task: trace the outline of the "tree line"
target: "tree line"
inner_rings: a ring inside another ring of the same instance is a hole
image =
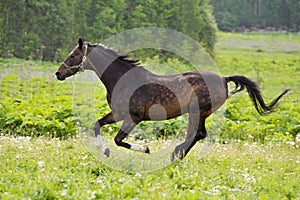
[[[186,1],[178,0],[112,0],[108,1],[90,0],[54,0],[50,1],[32,0],[2,0],[0,3],[0,28],[1,40],[0,45],[3,57],[12,56],[29,59],[54,60],[59,59],[59,54],[65,54],[76,44],[78,37],[82,36],[91,42],[98,43],[114,34],[122,32],[129,29],[141,27],[163,27],[173,29],[183,33],[191,37],[202,44],[208,52],[212,53],[214,45],[216,41],[216,25],[212,13],[212,8],[208,0],[190,0]]]
[[[218,24],[218,29],[225,31],[243,31],[246,29],[250,29],[254,30],[256,29],[279,30],[285,30],[294,32],[300,30],[300,0],[225,0],[211,0],[211,4],[213,5],[214,9],[214,15],[216,20]]]
[[[216,42],[216,35],[217,27],[223,31],[244,31],[245,29],[260,28],[268,28],[272,30],[277,30],[282,29],[290,31],[300,31],[300,0],[294,0],[189,0],[185,1],[181,0],[112,0],[108,1],[90,0],[54,0],[50,1],[40,0],[1,0],[0,5],[0,49],[2,57],[12,56],[22,58],[30,59],[49,60],[51,61],[60,60],[60,55],[65,55],[73,47],[79,37],[83,37],[93,43],[98,43],[111,36],[129,29],[143,27],[158,27],[169,28],[184,33],[202,44],[209,53],[213,54],[214,46]]]

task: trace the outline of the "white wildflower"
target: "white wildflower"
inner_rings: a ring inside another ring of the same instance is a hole
[[[86,155],[80,159],[85,160],[88,158],[88,155]]]
[[[91,199],[95,199],[96,197],[96,193],[98,192],[94,191],[93,191],[91,195]]]
[[[62,196],[65,196],[66,195],[68,191],[66,190],[62,190],[61,193]]]
[[[299,132],[296,136],[295,141],[296,147],[299,147],[300,145],[300,134]]]
[[[39,161],[38,163],[38,167],[43,168],[44,168],[44,161]]]

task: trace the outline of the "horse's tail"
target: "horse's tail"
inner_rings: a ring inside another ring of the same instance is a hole
[[[243,76],[232,76],[228,77],[224,77],[227,82],[231,81],[235,83],[236,87],[234,91],[230,93],[234,94],[243,90],[246,88],[249,95],[258,113],[262,115],[267,114],[272,112],[276,103],[280,100],[280,98],[286,94],[290,89],[285,90],[279,95],[268,105],[266,105],[261,94],[260,88],[259,87],[257,83]]]

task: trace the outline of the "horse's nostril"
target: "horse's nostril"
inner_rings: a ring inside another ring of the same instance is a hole
[[[60,74],[60,72],[58,71],[54,74],[58,77]]]

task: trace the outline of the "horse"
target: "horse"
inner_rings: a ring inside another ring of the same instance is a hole
[[[124,120],[121,127],[114,139],[115,145],[132,150],[150,154],[150,149],[146,144],[144,147],[122,141],[127,137],[137,124],[143,121],[157,121],[170,119],[188,113],[188,126],[185,141],[176,146],[172,154],[172,160],[177,159],[183,159],[197,142],[207,137],[207,132],[205,126],[205,120],[215,111],[222,106],[229,96],[228,83],[232,81],[235,85],[235,89],[230,93],[234,94],[246,89],[250,97],[257,112],[262,115],[271,113],[277,103],[290,89],[287,89],[281,92],[271,103],[267,105],[263,98],[258,84],[245,76],[238,75],[223,77],[205,70],[196,70],[184,73],[164,76],[155,74],[146,69],[139,64],[139,60],[130,59],[127,55],[121,54],[101,44],[91,44],[79,37],[78,44],[70,53],[55,73],[57,79],[62,81],[78,72],[86,70],[91,70],[95,72],[105,87],[107,92],[106,98],[111,111],[102,118],[96,121],[94,128],[96,140],[96,144],[105,156],[109,157],[110,153],[110,149],[104,146],[100,136],[100,128],[105,125]]]

